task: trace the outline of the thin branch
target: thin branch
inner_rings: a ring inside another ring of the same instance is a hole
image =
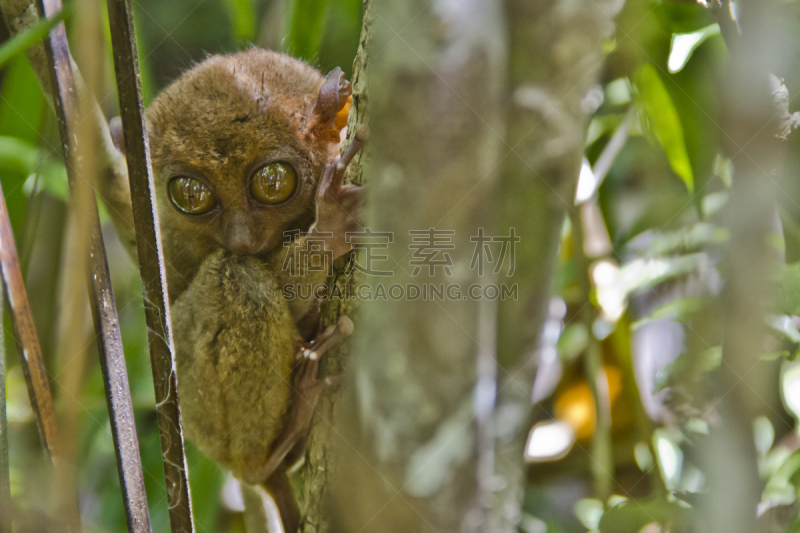
[[[55,467],[63,465],[61,453],[62,449],[53,400],[45,367],[19,264],[18,256],[4,197],[0,188],[0,267],[8,296],[13,327],[32,409],[35,415],[43,446]],[[69,502],[69,507],[62,510],[66,513],[65,522],[70,523],[70,531],[80,531],[80,521],[75,494],[63,496],[62,501]]]
[[[714,16],[718,23],[724,39],[729,47],[740,38],[741,30],[730,0],[709,0],[707,7]]]
[[[92,191],[92,180],[86,181],[99,169],[101,173],[122,176],[126,175],[124,162],[114,147],[105,118],[80,76],[69,52],[64,24],[55,27],[43,44],[29,49],[28,56],[38,79],[56,112],[73,203],[89,240],[88,271],[91,307],[98,338],[100,358],[119,470],[120,480],[130,531],[150,532],[148,510],[124,355],[97,208]],[[51,18],[62,10],[60,0],[39,0],[35,6],[23,0],[1,0],[0,7],[12,33],[17,33],[35,24],[41,16]],[[83,146],[91,147],[93,164],[90,168],[78,150]]]
[[[130,0],[107,0],[109,19],[124,138],[140,272],[143,288],[144,307],[155,390],[172,530],[190,532],[194,530],[180,410],[178,404],[174,349],[169,304],[167,296],[165,266],[155,198],[155,191],[143,105],[132,13]]]
[[[589,333],[588,345],[584,355],[584,369],[595,404],[595,427],[592,439],[591,458],[591,471],[593,476],[595,496],[604,502],[610,496],[614,480],[614,462],[612,454],[611,415],[611,406],[608,388],[608,380],[604,370],[600,344],[591,329],[597,316],[596,309],[591,305],[586,305],[581,313],[581,317]],[[584,250],[584,239],[583,222],[578,214],[572,212],[570,217],[573,239],[573,249],[575,255],[581,293],[580,301],[590,302],[591,286],[589,276],[590,262]]]

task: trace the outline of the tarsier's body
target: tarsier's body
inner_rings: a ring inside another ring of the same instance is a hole
[[[356,228],[360,192],[356,186],[340,185],[346,162],[336,165],[340,134],[348,108],[349,87],[337,69],[326,79],[306,64],[277,53],[256,49],[229,56],[215,56],[194,67],[161,93],[146,112],[166,266],[178,371],[179,395],[186,434],[207,455],[250,484],[261,483],[285,466],[285,456],[297,455],[297,438],[286,428],[307,425],[310,414],[302,412],[303,390],[316,380],[316,363],[300,361],[302,380],[299,384],[297,354],[316,333],[298,327],[299,322],[316,322],[312,302],[286,301],[281,290],[284,283],[323,283],[324,273],[285,270],[286,256],[302,251],[309,230],[330,233],[322,239],[335,257],[350,251],[343,234]],[[300,231],[300,237],[287,241],[286,233]],[[105,196],[114,202],[114,190]]]

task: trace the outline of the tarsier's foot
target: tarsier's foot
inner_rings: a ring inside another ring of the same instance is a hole
[[[301,347],[297,355],[300,365],[294,379],[294,390],[289,421],[276,441],[265,464],[257,478],[265,481],[283,462],[295,446],[305,438],[321,391],[326,386],[340,382],[340,375],[318,379],[317,375],[320,357],[340,340],[350,335],[354,329],[352,320],[343,315],[335,326],[329,326],[308,346]]]
[[[342,183],[347,167],[356,155],[363,147],[369,136],[369,128],[364,124],[357,126],[353,140],[343,155],[327,165],[320,182],[316,197],[316,220],[310,230],[309,234],[318,234],[320,239],[325,241],[326,249],[333,251],[333,257],[337,258],[349,252],[353,248],[352,243],[347,242],[345,234],[360,231],[360,209],[364,199],[364,187]]]

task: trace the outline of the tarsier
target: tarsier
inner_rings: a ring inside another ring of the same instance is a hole
[[[303,254],[310,237],[321,243],[334,259],[352,250],[344,235],[357,229],[363,194],[358,186],[341,183],[348,163],[366,140],[367,128],[360,125],[347,152],[339,159],[340,139],[350,105],[350,86],[338,68],[325,78],[311,66],[282,54],[254,48],[234,55],[212,56],[190,70],[159,94],[146,111],[147,124],[166,266],[178,371],[179,395],[186,435],[205,453],[246,483],[265,485],[276,500],[287,532],[297,530],[298,510],[286,478],[286,468],[301,458],[313,409],[325,380],[317,378],[319,356],[338,338],[351,332],[353,324],[347,318],[319,333],[319,307],[312,301],[285,301],[281,288],[287,283],[324,284],[326,273],[302,268],[303,260],[286,269],[288,254]],[[127,186],[111,184],[104,195],[111,204],[124,204]],[[119,121],[111,123],[115,145],[123,146]]]

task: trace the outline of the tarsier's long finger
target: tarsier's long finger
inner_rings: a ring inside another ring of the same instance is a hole
[[[312,360],[317,360],[331,347],[343,338],[349,336],[354,331],[354,325],[351,319],[346,316],[341,316],[335,326],[329,326],[319,337],[311,348],[304,350],[304,356]]]
[[[333,181],[336,174],[337,162],[338,161],[334,161],[326,166],[319,184],[318,188],[317,197],[321,197],[325,195],[332,184]]]
[[[369,138],[369,129],[367,125],[363,124],[356,127],[355,133],[352,141],[345,152],[336,164],[336,176],[334,179],[334,183],[340,184],[348,165],[363,147]]]

